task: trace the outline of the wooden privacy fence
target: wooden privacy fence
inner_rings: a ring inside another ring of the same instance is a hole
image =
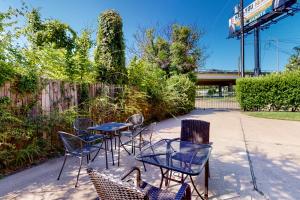
[[[43,85],[42,90],[36,94],[19,94],[12,83],[8,82],[0,87],[0,97],[7,97],[11,99],[12,105],[17,107],[28,106],[34,102],[35,105],[32,110],[33,114],[42,112],[42,113],[46,114],[54,110],[63,111],[68,109],[79,104],[81,85],[77,84],[60,81],[55,81],[50,80],[44,81]],[[122,91],[123,88],[112,85],[108,85],[101,83],[97,83],[95,84],[88,84],[86,87],[89,98],[97,97],[95,96],[100,95],[107,95],[113,98],[117,93]]]

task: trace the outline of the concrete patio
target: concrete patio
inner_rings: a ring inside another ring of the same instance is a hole
[[[155,141],[164,138],[174,138],[179,137],[180,127],[180,120],[186,118],[202,119],[211,122],[211,140],[213,143],[213,149],[210,161],[211,175],[209,186],[209,195],[210,199],[300,199],[300,123],[298,122],[254,118],[245,115],[237,111],[195,110],[189,114],[181,117],[166,120],[159,123],[157,127],[159,134],[155,135]],[[37,166],[4,178],[0,180],[0,199],[26,199],[30,200],[47,199],[93,199],[97,196],[84,168],[81,174],[78,188],[74,188],[77,170],[78,170],[78,159],[68,159],[60,181],[56,180],[63,158],[56,158]],[[117,175],[121,174],[134,165],[143,166],[135,160],[133,156],[128,156],[123,150],[120,168],[109,165],[111,172]],[[142,171],[143,179],[157,186],[160,181],[160,172],[158,168],[147,165],[147,172]],[[103,152],[91,165],[104,169],[105,164]],[[204,179],[203,174],[197,180],[199,189],[202,190]],[[179,185],[172,185],[168,188],[175,191]],[[196,193],[194,192],[194,199],[198,199]]]

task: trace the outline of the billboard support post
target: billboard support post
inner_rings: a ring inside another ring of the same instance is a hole
[[[241,45],[240,43],[241,47],[241,77],[244,77],[245,75],[245,63],[244,56],[245,54],[244,49],[245,51],[244,44],[244,39],[245,41],[244,36],[244,1],[242,0],[240,0],[240,14],[241,30]]]
[[[261,72],[260,59],[260,31],[259,27],[256,27],[254,30],[254,51],[255,63],[254,74],[255,76],[259,76]]]

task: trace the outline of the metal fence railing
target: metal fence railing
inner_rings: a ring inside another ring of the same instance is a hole
[[[237,102],[236,98],[236,94],[234,90],[234,88],[230,88],[227,86],[221,87],[221,88],[213,86],[208,86],[204,87],[198,88],[196,95],[195,104],[195,108],[198,109],[240,109],[239,103]]]

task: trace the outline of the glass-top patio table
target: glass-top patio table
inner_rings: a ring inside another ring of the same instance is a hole
[[[161,173],[161,181],[160,186],[161,188],[164,178],[167,187],[169,180],[178,182],[182,184],[189,175],[195,190],[202,199],[208,199],[208,162],[210,155],[212,147],[208,144],[197,144],[186,141],[182,141],[178,139],[163,139],[148,147],[141,151],[136,157],[137,160],[146,163],[160,167]],[[200,193],[197,189],[191,176],[198,176],[202,171],[205,167],[205,187],[204,198],[202,197]],[[173,179],[171,176],[173,171],[177,172],[182,173],[181,180]]]
[[[129,151],[126,149],[122,143],[121,138],[121,134],[120,136],[119,131],[132,126],[132,124],[130,123],[111,122],[110,122],[99,125],[93,126],[94,127],[89,127],[88,130],[93,131],[101,131],[101,133],[111,134],[109,135],[112,139],[113,135],[118,137],[118,165],[119,167],[120,159],[120,147],[122,146],[127,152],[130,155]],[[112,160],[114,166],[114,162],[113,149],[112,140],[111,141]],[[107,159],[107,153],[105,150],[106,162],[106,168],[108,168]],[[116,146],[116,139],[115,141],[115,148]],[[105,144],[106,146],[106,143]]]

